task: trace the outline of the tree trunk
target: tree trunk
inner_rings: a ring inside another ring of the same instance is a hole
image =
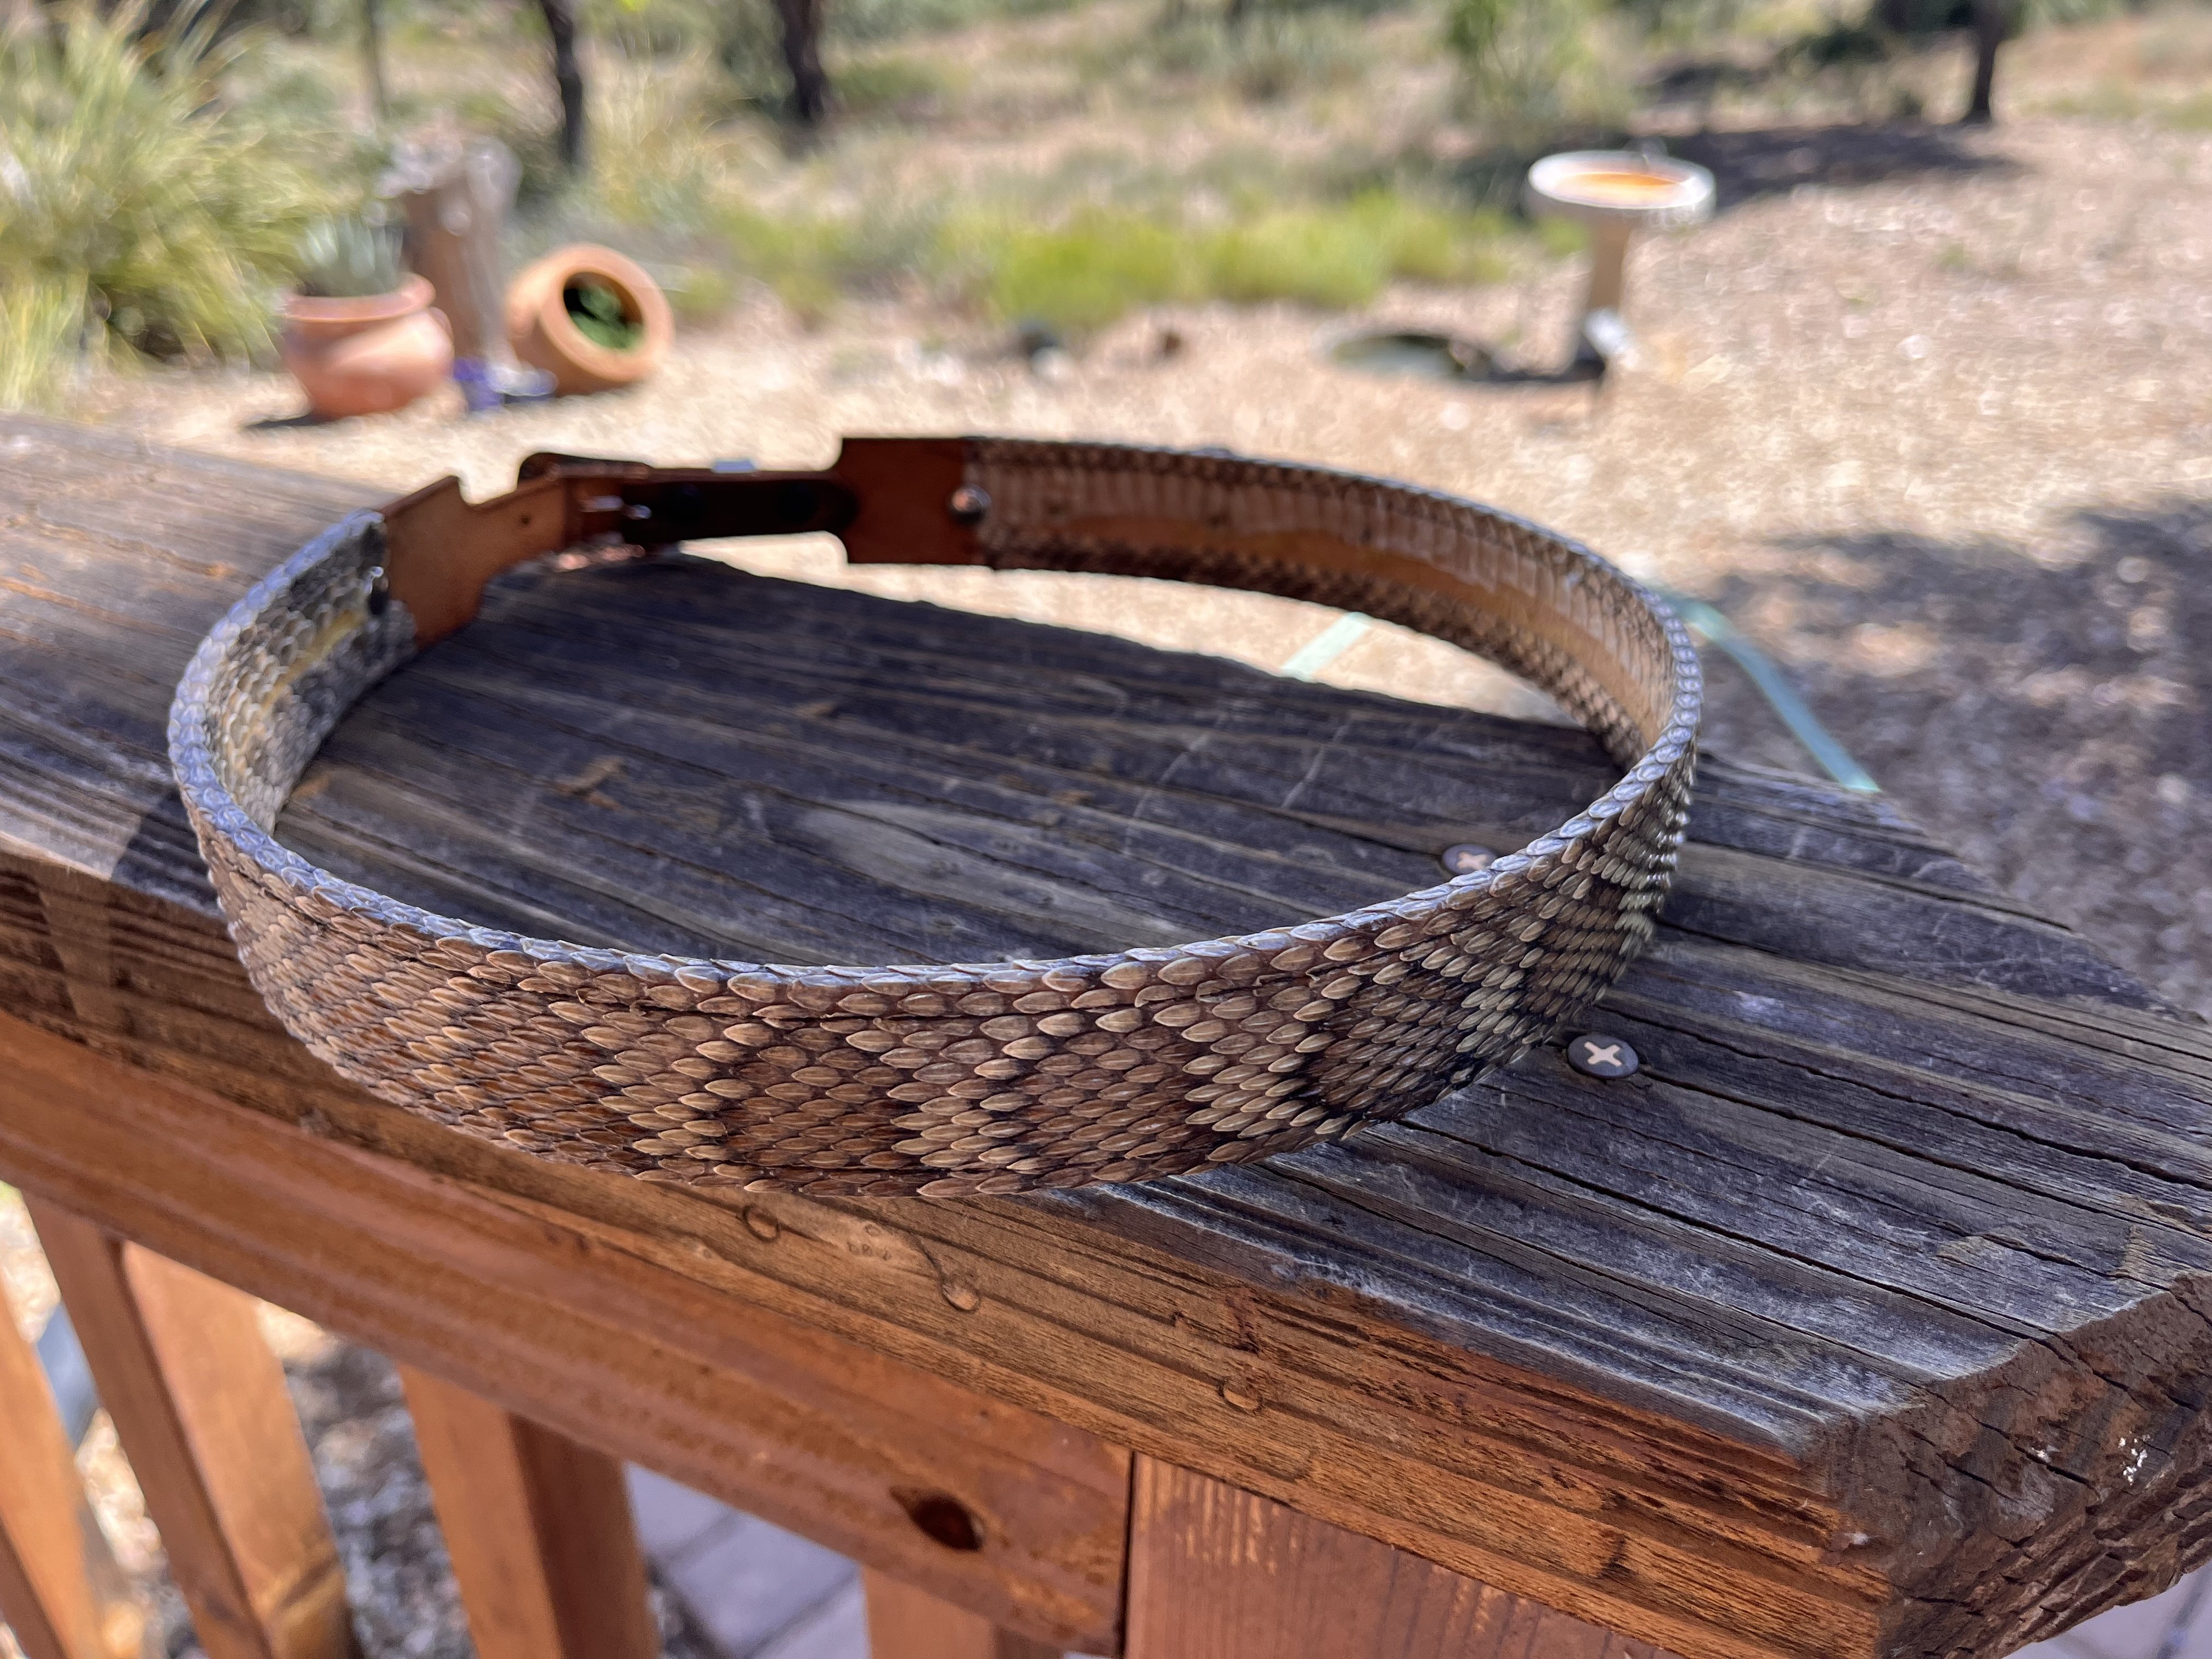
[[[1988,124],[1993,122],[1993,88],[1998,51],[2011,29],[2013,0],[1972,0],[1976,60],[1974,79],[1968,110],[1962,119],[1968,124]]]
[[[783,54],[791,81],[790,119],[804,130],[818,126],[827,112],[830,87],[821,61],[820,50],[823,0],[775,0]]]
[[[362,0],[363,43],[365,65],[375,121],[380,128],[390,118],[390,106],[384,66],[380,0]]]
[[[572,0],[538,0],[552,42],[555,75],[562,111],[560,149],[562,163],[571,172],[580,170],[585,157],[586,125],[585,88],[576,53],[576,30]]]

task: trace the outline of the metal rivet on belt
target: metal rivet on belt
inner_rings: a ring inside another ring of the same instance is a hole
[[[1619,1079],[1634,1075],[1640,1069],[1640,1059],[1632,1047],[1624,1039],[1601,1034],[1585,1034],[1576,1036],[1565,1048],[1568,1061],[1575,1070],[1601,1079]]]
[[[981,521],[988,514],[991,506],[991,499],[988,492],[977,486],[963,484],[954,490],[948,500],[947,507],[950,515],[957,523],[972,525]]]
[[[1472,875],[1486,869],[1495,860],[1497,854],[1492,848],[1472,843],[1462,843],[1449,847],[1439,856],[1443,868],[1453,876]]]

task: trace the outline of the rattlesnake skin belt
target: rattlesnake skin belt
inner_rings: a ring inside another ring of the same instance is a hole
[[[1680,622],[1645,591],[1579,545],[1465,500],[1383,481],[1215,453],[981,439],[851,439],[827,472],[777,474],[532,456],[512,494],[470,505],[453,478],[329,529],[254,586],[200,646],[173,702],[170,744],[183,797],[250,977],[289,1030],[336,1070],[396,1104],[541,1156],[671,1182],[854,1194],[989,1194],[1140,1179],[1252,1159],[1397,1116],[1520,1052],[1607,985],[1649,938],[1685,825],[1701,694],[1696,656]],[[852,559],[1162,577],[1291,596],[1395,621],[1485,655],[1547,691],[1598,737],[1626,775],[1582,813],[1479,872],[1328,919],[1169,948],[983,965],[782,966],[618,951],[521,937],[433,915],[322,871],[279,845],[270,832],[295,781],[350,702],[407,658],[465,624],[498,571],[562,549],[833,531]]]

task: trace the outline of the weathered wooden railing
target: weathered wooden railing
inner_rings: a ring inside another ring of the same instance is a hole
[[[0,1176],[24,1190],[210,1659],[325,1659],[351,1641],[335,1560],[295,1425],[240,1292],[287,1306],[398,1360],[473,1631],[484,1654],[627,1659],[652,1647],[617,1460],[629,1458],[859,1558],[881,1659],[1074,1650],[1171,1659],[1672,1650],[1687,1659],[1982,1659],[2161,1586],[2206,1553],[2212,1042],[2070,934],[1997,896],[1880,803],[1712,763],[1661,940],[1594,1017],[1644,1056],[1632,1080],[1582,1078],[1551,1048],[1392,1127],[1250,1170],[1030,1200],[823,1202],[624,1182],[494,1148],[386,1108],[337,1080],[277,1030],[237,969],[164,772],[161,714],[192,641],[255,574],[339,511],[381,495],[16,420],[0,428]],[[1268,678],[1228,664],[672,562],[507,581],[476,626],[395,676],[339,729],[283,826],[313,856],[443,908],[574,937],[851,960],[955,939],[962,956],[1206,933],[1415,884],[1446,842],[1513,837],[1588,797],[1602,763],[1579,734]],[[0,1339],[0,1606],[33,1659],[100,1654],[66,1454],[23,1351]],[[773,855],[782,908],[767,915],[740,878]]]

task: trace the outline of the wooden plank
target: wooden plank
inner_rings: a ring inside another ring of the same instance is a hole
[[[647,1582],[620,1462],[410,1365],[399,1368],[416,1437],[479,1659],[658,1659],[660,1642],[647,1607]]]
[[[558,1210],[440,1177],[125,1067],[0,1015],[0,1050],[11,1085],[0,1114],[0,1175],[33,1194],[46,1215],[58,1203],[344,1333],[600,1451],[636,1462],[821,1541],[1018,1632],[1079,1650],[1111,1652],[1118,1622],[1127,1498],[1127,1455],[1085,1434],[794,1322],[743,1294],[732,1272],[683,1273],[645,1241],[575,1228]],[[916,1522],[918,1505],[941,1496],[976,1518],[980,1548],[949,1549]],[[927,1294],[956,1319],[966,1291],[911,1256]],[[695,1269],[718,1260],[731,1241],[708,1232],[678,1250],[675,1261]],[[775,1223],[714,1210],[734,1236],[768,1249]],[[838,1246],[895,1256],[902,1241],[854,1231]]]
[[[1228,1485],[1151,1458],[1139,1458],[1135,1472],[1127,1659],[1659,1659],[1661,1650],[1527,1601]]]
[[[356,1652],[343,1579],[280,1365],[260,1337],[249,1297],[122,1240],[62,1208],[34,1198],[30,1212],[101,1395],[163,1542],[170,1571],[192,1613],[196,1637],[211,1659],[349,1659]]]
[[[872,1570],[863,1570],[871,1659],[1057,1659],[1062,1650],[995,1626],[990,1621]]]
[[[5,1455],[0,1455],[0,1621],[9,1627],[27,1659],[125,1659],[137,1652],[143,1621],[136,1608],[125,1602],[105,1608],[88,1568],[89,1515],[64,1430],[34,1349],[22,1336],[0,1291],[0,1423],[6,1424]]]
[[[1599,1015],[1651,1051],[1645,1075],[1622,1085],[1575,1079],[1548,1049],[1391,1129],[1252,1170],[1028,1203],[809,1206],[763,1194],[717,1200],[505,1153],[406,1118],[337,1084],[277,1032],[241,980],[160,780],[166,688],[188,644],[164,618],[210,616],[340,489],[149,455],[144,494],[117,490],[108,453],[38,423],[0,422],[29,447],[0,483],[0,996],[45,1030],[399,1160],[669,1289],[750,1309],[1222,1480],[1695,1658],[1994,1653],[2159,1587],[2209,1550],[2203,1238],[2212,1235],[2212,1045],[2081,940],[2002,898],[1882,802],[1709,761],[1668,925]],[[1542,829],[1610,780],[1581,734],[1279,680],[1218,660],[669,562],[504,584],[479,623],[398,673],[335,735],[282,832],[349,873],[427,902],[574,939],[822,959],[969,954],[1292,917],[1430,877],[1436,845]],[[275,1249],[211,1220],[191,1178],[147,1164],[116,1182],[45,1115],[0,1151],[169,1232],[204,1266]],[[129,586],[146,561],[182,560],[150,599]],[[981,1613],[979,1601],[882,1557],[884,1568]],[[459,1345],[415,1322],[422,1358]]]

